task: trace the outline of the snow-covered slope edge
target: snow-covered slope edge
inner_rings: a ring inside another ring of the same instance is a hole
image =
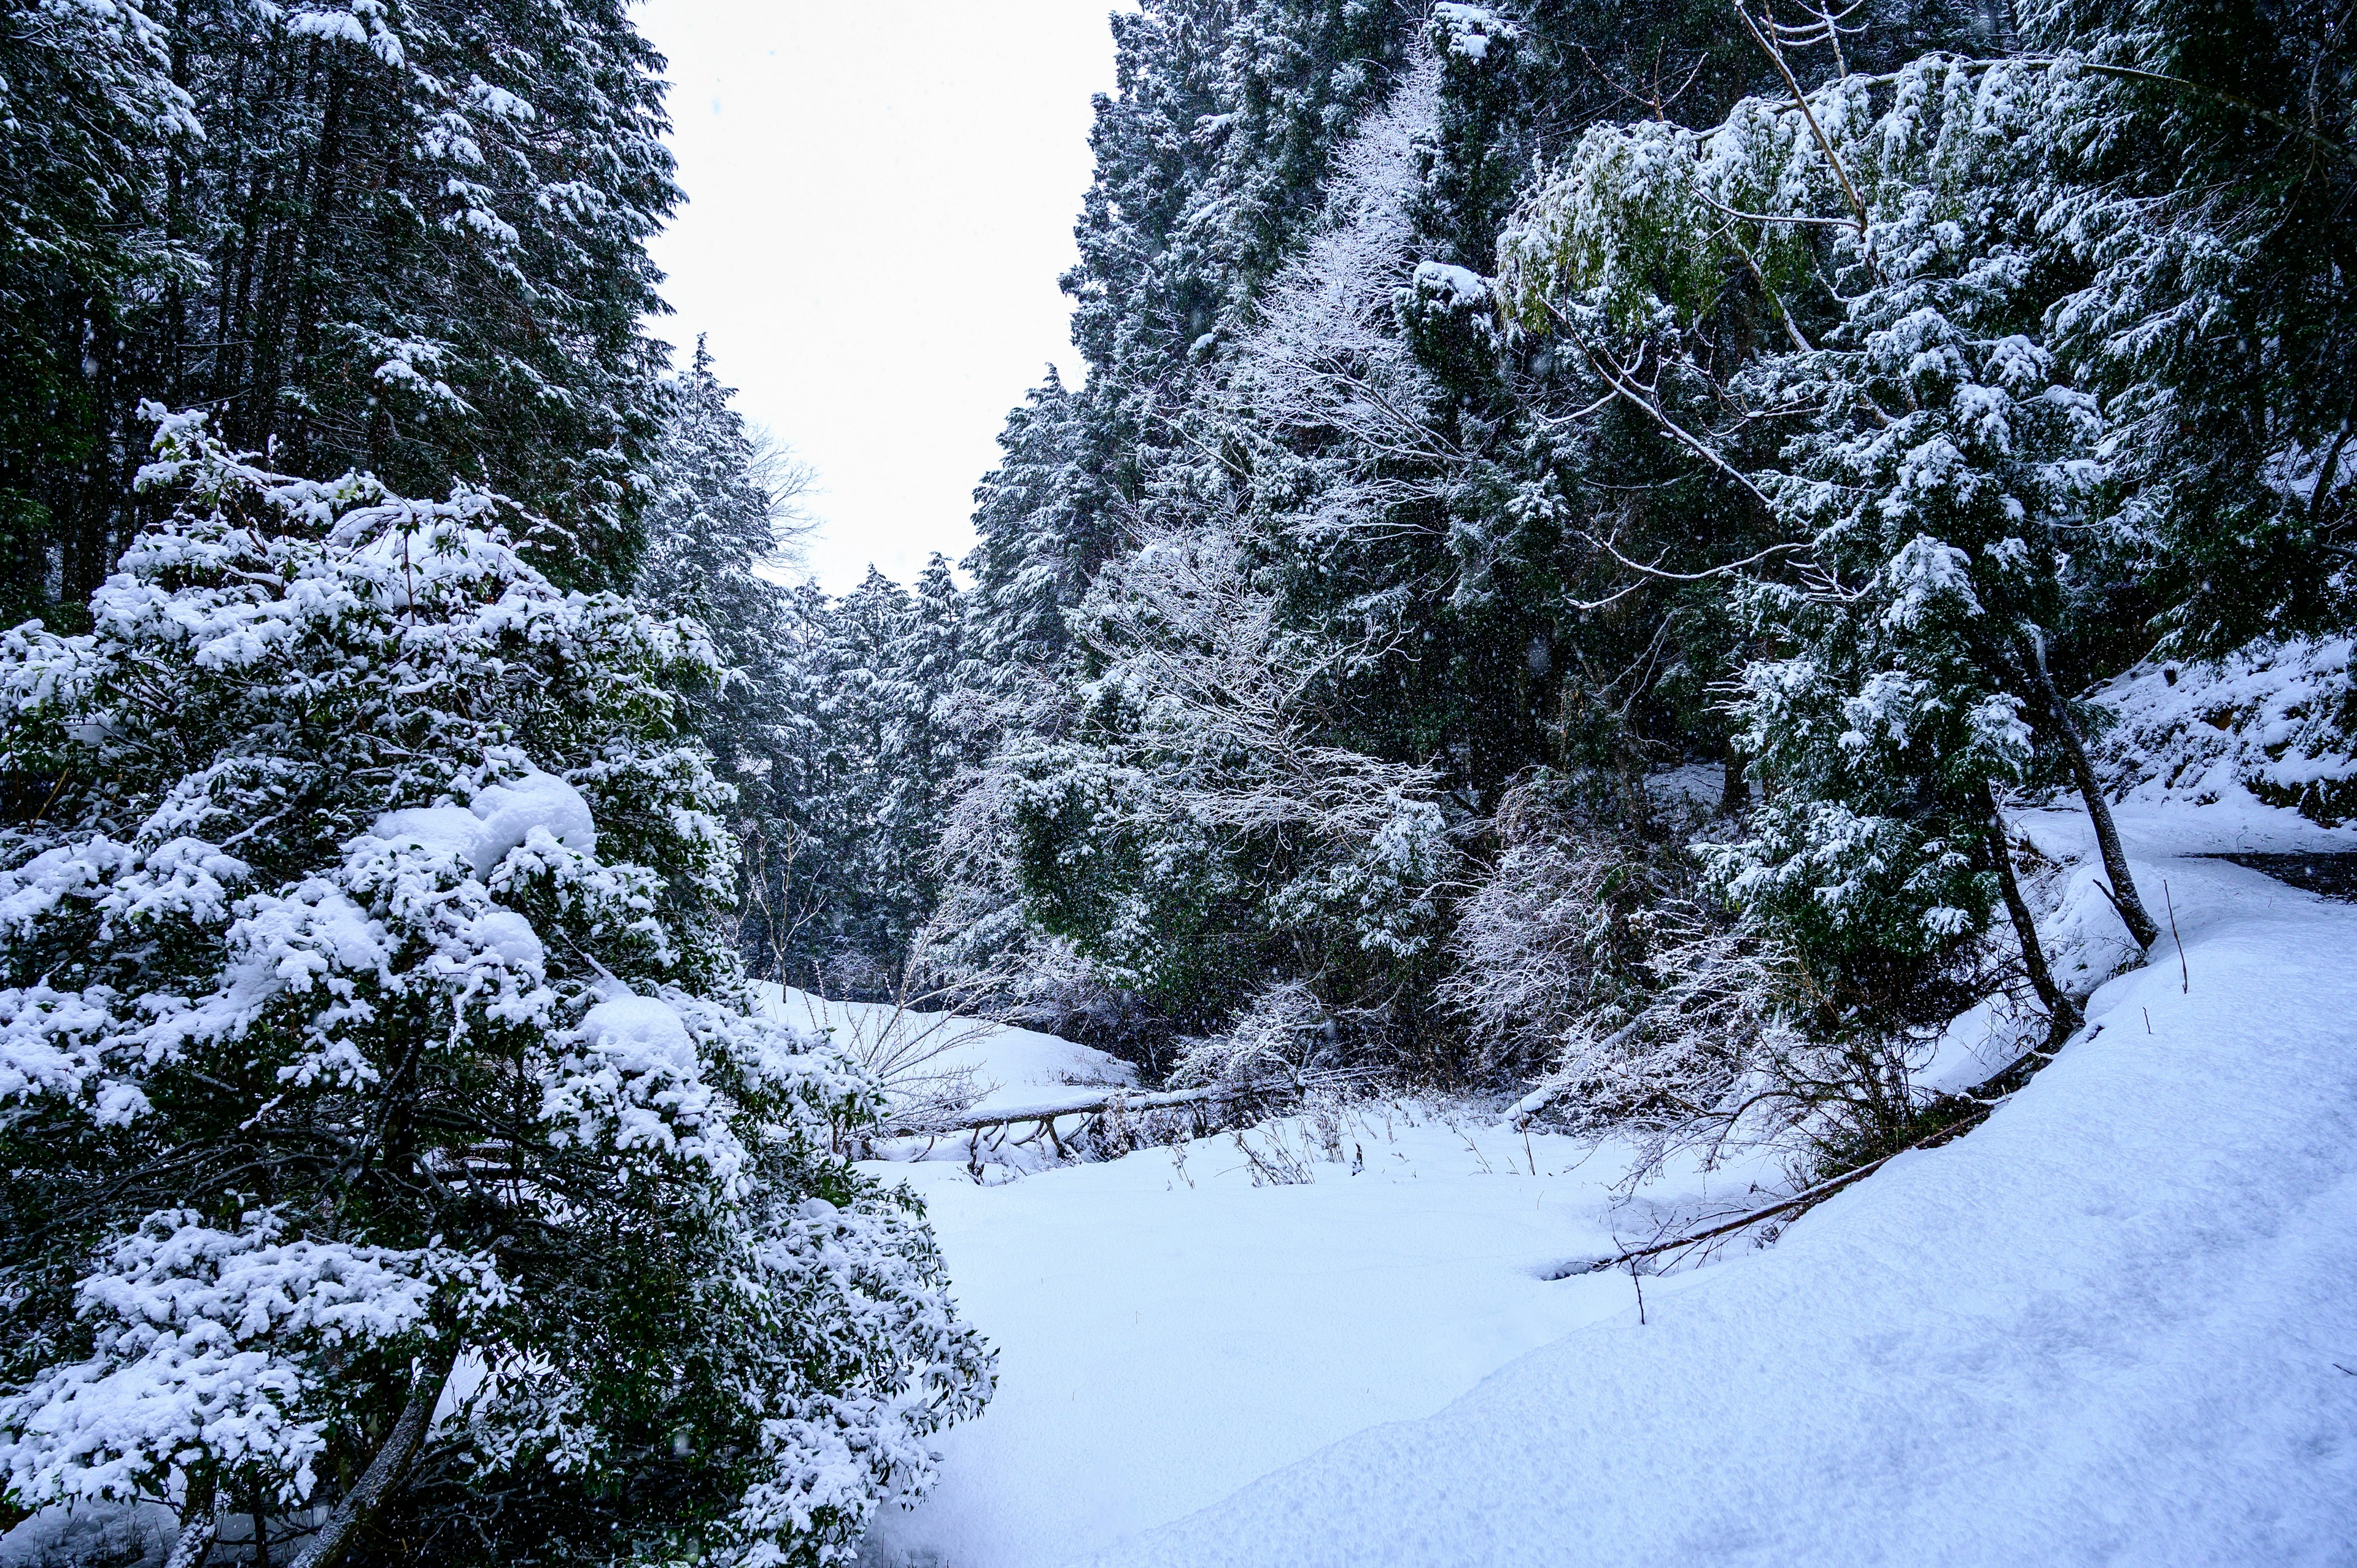
[[[2146,662],[2102,686],[2092,695],[2115,719],[2091,748],[2119,801],[2142,805],[2264,803],[2290,808],[2318,823],[2335,824],[2357,815],[2357,682],[2352,641],[2343,639],[2275,641],[2260,639],[2213,663]]]
[[[1631,1309],[1513,1362],[1438,1416],[1366,1431],[1092,1561],[1109,1564],[1492,1564],[1511,1563],[2350,1563],[2357,1551],[2357,907],[2323,901],[2223,862],[2174,857],[2202,847],[2199,816],[2178,810],[2162,821],[2127,819],[2141,880],[2167,878],[2185,944],[2184,981],[2167,937],[2151,964],[2105,984],[2090,1006],[2092,1031],[1966,1139],[1907,1157],[1810,1215],[1772,1249],[1647,1285],[1647,1323]]]

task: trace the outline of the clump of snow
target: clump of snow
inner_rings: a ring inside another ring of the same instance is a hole
[[[698,1129],[715,1114],[714,1094],[705,1077],[694,1036],[677,1009],[663,1000],[619,990],[587,1011],[543,1098],[542,1117],[557,1126],[556,1140],[595,1144],[601,1137],[619,1148],[654,1148],[699,1157],[732,1175],[739,1158],[733,1146],[682,1136],[682,1129]]]
[[[371,826],[371,834],[393,847],[415,847],[436,860],[452,860],[476,869],[482,838],[480,822],[467,809],[452,806],[401,809],[382,813]]]
[[[544,964],[546,948],[523,915],[507,909],[493,909],[476,918],[466,931],[467,940],[477,948],[497,955],[512,969],[522,970]]]
[[[535,831],[544,831],[555,843],[584,854],[594,853],[597,837],[589,807],[578,789],[564,779],[535,768],[477,790],[469,807],[445,806],[403,809],[383,813],[371,827],[371,835],[393,846],[413,845],[434,858],[454,860],[468,866],[478,878],[486,878],[511,850],[526,845]]]
[[[490,784],[477,791],[468,810],[481,822],[479,870],[486,873],[511,849],[524,845],[534,830],[544,830],[566,847],[585,854],[596,851],[597,833],[587,803],[573,784],[535,768],[505,781]]]
[[[1432,6],[1432,26],[1446,50],[1477,62],[1486,59],[1490,45],[1498,39],[1512,40],[1520,37],[1520,28],[1490,7],[1449,0]]]
[[[2352,682],[2351,640],[2256,642],[2213,664],[2167,660],[2141,664],[2097,691],[2094,700],[2117,718],[2092,748],[2125,802],[2209,805],[2251,800],[2294,810],[2326,827],[2357,817],[2357,682]]]
[[[1428,261],[1418,263],[1414,275],[1415,283],[1420,291],[1445,298],[1450,305],[1477,307],[1486,305],[1491,296],[1490,285],[1481,276],[1462,266]]]

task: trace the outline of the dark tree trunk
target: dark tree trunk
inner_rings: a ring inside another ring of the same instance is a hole
[[[2110,885],[2107,893],[2133,939],[2145,950],[2158,940],[2158,929],[2139,899],[2106,798],[2066,703],[2049,672],[2041,648],[2034,642],[2023,651],[2036,702],[2046,721],[2048,733],[2062,750],[2091,819]]]
[[[391,1433],[361,1478],[339,1503],[326,1523],[297,1557],[293,1568],[328,1568],[339,1561],[389,1498],[399,1490],[414,1458],[456,1359],[456,1345],[438,1348],[435,1359],[419,1369],[407,1400]]]
[[[1750,799],[1744,752],[1730,740],[1726,749],[1723,787],[1720,806],[1721,814],[1731,817],[1740,815],[1749,810]]]
[[[1986,840],[2007,908],[2017,935],[2027,975],[2050,1017],[2049,1047],[2057,1047],[2077,1028],[2083,1015],[2078,1004],[2064,993],[2051,976],[2031,912],[2023,895],[2013,866],[2007,832],[1986,780],[1979,787],[1979,805],[1985,816]]]
[[[198,1568],[210,1555],[220,1528],[219,1513],[215,1506],[216,1485],[209,1471],[190,1474],[181,1511],[181,1526],[165,1568]]]

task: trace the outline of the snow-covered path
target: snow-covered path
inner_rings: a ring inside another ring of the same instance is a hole
[[[919,1169],[964,1305],[1005,1353],[998,1404],[952,1437],[941,1489],[878,1530],[868,1561],[978,1568],[1084,1558],[1106,1564],[1451,1564],[1662,1563],[2357,1563],[2357,906],[2324,902],[2201,851],[2357,846],[2287,815],[2169,808],[2123,815],[2147,896],[2175,907],[2189,983],[2167,936],[2149,966],[2104,985],[2089,1010],[2096,1028],[1965,1140],[1903,1158],[1809,1215],[1773,1247],[1647,1283],[1642,1326],[1625,1275],[1544,1282],[1545,1262],[1603,1249],[1602,1165],[1542,1138],[1533,1176],[1517,1138],[1405,1127],[1361,1177],[1322,1165],[1309,1186],[1253,1187],[1232,1145],[1199,1145],[1186,1179],[1159,1154],[977,1188],[943,1165]],[[2115,927],[2081,865],[2057,924],[2063,949],[2101,967]],[[2083,821],[2061,811],[2025,823],[2058,858],[2082,853]],[[1691,1174],[1658,1196],[1693,1203]],[[1745,1178],[1722,1174],[1711,1191],[1725,1202]]]

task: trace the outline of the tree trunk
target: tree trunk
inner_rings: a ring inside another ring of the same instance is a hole
[[[417,1371],[410,1395],[392,1432],[360,1480],[341,1499],[324,1526],[297,1556],[294,1568],[328,1568],[341,1558],[361,1531],[399,1487],[417,1451],[457,1358],[455,1342]]]
[[[2082,1015],[2077,1004],[2062,992],[2047,965],[2040,940],[2014,870],[2006,827],[1986,780],[1979,785],[1979,803],[1986,818],[1987,841],[2006,906],[2015,929],[2028,976],[2050,1016],[2049,1047],[2059,1046],[2080,1025]]]
[[[1719,809],[1722,815],[1732,817],[1740,816],[1749,809],[1750,796],[1747,776],[1745,753],[1731,740],[1726,747],[1722,797]]]
[[[2112,883],[2107,893],[2138,948],[2147,949],[2158,940],[2158,929],[2146,910],[2136,889],[2109,806],[2064,699],[2047,671],[2042,646],[2032,638],[2026,660],[2040,705],[2048,719],[2050,733],[2061,746],[2093,826],[2104,864]]]
[[[181,1510],[181,1527],[165,1568],[198,1568],[210,1555],[220,1529],[220,1516],[215,1505],[216,1484],[210,1472],[190,1473]]]

